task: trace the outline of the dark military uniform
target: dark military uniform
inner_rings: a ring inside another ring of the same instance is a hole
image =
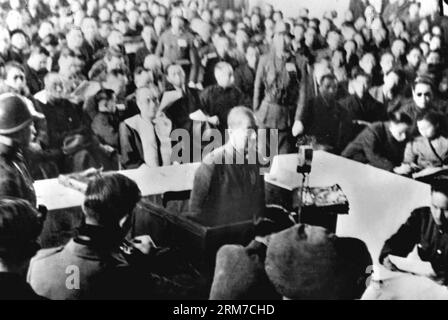
[[[236,152],[230,144],[226,145],[215,150],[206,157],[196,173],[190,199],[190,208],[189,217],[206,226],[221,226],[243,221],[251,220],[261,216],[264,208],[264,184],[263,177],[260,173],[260,166],[256,164],[240,163],[233,161],[237,164],[226,164],[226,159],[231,159],[235,156]]]
[[[381,263],[389,255],[405,257],[417,246],[419,257],[424,261],[430,262],[437,276],[441,278],[446,286],[448,282],[448,228],[437,225],[433,219],[430,207],[423,207],[414,210],[411,214],[410,218],[399,229],[391,238],[386,241],[380,255],[379,259]]]
[[[33,185],[33,180],[28,170],[23,157],[20,151],[17,147],[4,144],[0,142],[0,196],[8,196],[15,197],[27,200],[34,206],[36,206],[36,197]]]
[[[288,54],[281,58],[278,57],[272,52],[261,57],[258,67],[255,80],[253,106],[258,120],[261,127],[268,129],[277,129],[279,137],[279,153],[287,153],[291,151],[291,135],[290,131],[299,100],[301,88],[300,84],[301,76],[300,65],[297,56],[292,54]]]
[[[329,150],[337,154],[341,152],[353,137],[353,132],[352,119],[350,113],[334,100],[330,101],[325,100],[321,95],[309,100],[298,120],[302,121],[304,128],[304,134],[316,140],[317,144],[322,146],[329,147]]]

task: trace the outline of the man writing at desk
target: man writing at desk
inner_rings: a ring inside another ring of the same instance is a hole
[[[260,173],[260,167],[256,162],[256,153],[254,149],[256,145],[256,122],[253,112],[245,107],[235,107],[228,114],[229,142],[207,155],[196,173],[190,200],[190,211],[187,216],[205,226],[220,226],[243,221],[251,220],[260,215],[264,207],[264,186],[263,177]],[[255,155],[254,160],[250,157]]]
[[[448,285],[448,180],[438,180],[432,185],[431,196],[431,206],[427,207],[417,208],[412,212],[410,217],[389,240],[386,241],[379,258],[380,262],[387,268],[393,271],[399,270],[392,262],[389,255],[393,255],[402,257],[406,257],[414,248],[417,245],[419,257],[424,261],[430,262],[434,270],[438,280],[444,285]]]

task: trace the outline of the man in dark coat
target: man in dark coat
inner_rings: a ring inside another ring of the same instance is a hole
[[[81,171],[89,168],[98,166],[98,162],[95,156],[94,146],[92,136],[87,119],[82,110],[63,97],[63,81],[57,74],[51,73],[46,76],[46,89],[48,96],[47,103],[38,103],[47,120],[49,142],[46,149],[49,159],[57,162],[61,172],[68,172]]]
[[[406,257],[414,248],[417,244],[419,257],[424,261],[430,262],[435,273],[435,277],[445,286],[448,282],[448,184],[448,180],[439,180],[432,185],[431,198],[431,206],[418,208],[414,210],[409,218],[390,239],[386,241],[380,254],[379,261],[387,268],[394,271],[398,269],[390,260],[389,255],[393,255],[402,257]]]
[[[204,113],[210,117],[217,117],[216,121],[213,123],[223,134],[227,126],[227,117],[229,112],[233,107],[241,105],[244,103],[244,95],[233,83],[233,69],[231,65],[225,62],[219,62],[215,68],[215,76],[217,81],[217,85],[212,85],[201,92],[200,97],[201,104],[200,107],[204,112]]]
[[[333,99],[336,92],[336,78],[331,74],[327,74],[322,77],[320,81],[320,93],[318,97],[309,100],[298,120],[303,123],[304,130],[304,134],[314,140],[317,146],[321,146],[327,150],[336,153],[340,153],[352,138],[353,134],[352,121],[349,112]]]
[[[386,111],[381,103],[377,102],[370,94],[368,91],[369,87],[369,76],[364,73],[360,72],[352,78],[351,83],[354,93],[348,97],[340,101],[340,103],[350,114],[352,119],[357,122],[359,129],[361,130],[369,123],[386,120],[387,116]]]
[[[393,114],[390,122],[378,122],[370,125],[360,133],[356,139],[348,145],[346,149],[342,152],[342,156],[350,159],[371,165],[384,170],[391,171],[402,163],[406,144],[407,133],[412,125],[412,120],[405,114]]]
[[[31,262],[28,273],[28,281],[36,292],[50,299],[159,299],[180,298],[184,293],[181,286],[163,277],[152,273],[155,269],[151,259],[154,258],[155,245],[150,236],[144,235],[125,241],[125,236],[128,231],[130,216],[140,198],[140,191],[136,183],[126,177],[119,174],[112,174],[93,180],[87,187],[83,208],[85,223],[79,230],[78,235],[62,247],[40,250]],[[125,221],[122,225],[119,221]]]
[[[230,112],[228,120],[230,140],[227,144],[215,150],[206,157],[196,172],[190,199],[190,209],[186,216],[206,226],[220,226],[243,221],[252,220],[262,215],[264,208],[264,183],[257,160],[256,143],[254,139],[256,124],[255,118],[251,110],[245,107],[236,107]]]

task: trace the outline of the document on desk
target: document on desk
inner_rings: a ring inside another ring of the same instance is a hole
[[[415,259],[405,258],[392,255],[388,255],[391,261],[396,267],[402,271],[410,273],[417,275],[429,277],[431,276],[435,276],[435,273],[430,263]]]

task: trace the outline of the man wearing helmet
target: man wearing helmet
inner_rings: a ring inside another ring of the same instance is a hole
[[[13,94],[8,93],[0,95],[0,192],[0,196],[9,196],[16,197],[27,200],[34,206],[36,205],[36,197],[33,185],[33,181],[22,154],[23,151],[29,144],[35,131],[34,127],[32,126],[34,117],[43,117],[30,109],[21,96]]]

